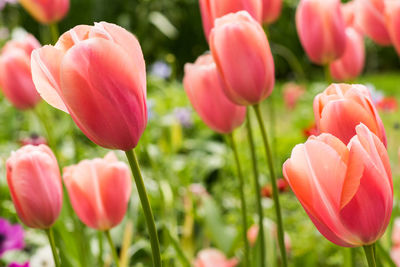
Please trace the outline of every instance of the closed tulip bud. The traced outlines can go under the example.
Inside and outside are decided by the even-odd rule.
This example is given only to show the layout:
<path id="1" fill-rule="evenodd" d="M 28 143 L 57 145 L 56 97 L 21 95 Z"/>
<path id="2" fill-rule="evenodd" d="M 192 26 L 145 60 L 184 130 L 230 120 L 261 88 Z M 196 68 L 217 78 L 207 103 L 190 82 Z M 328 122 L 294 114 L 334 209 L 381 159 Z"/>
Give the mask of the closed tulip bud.
<path id="1" fill-rule="evenodd" d="M 345 53 L 338 59 L 334 61 L 330 64 L 330 72 L 333 78 L 338 81 L 348 81 L 356 79 L 361 73 L 364 67 L 365 59 L 365 52 L 364 39 L 362 35 L 353 28 L 349 27 L 346 30 L 346 46 Z"/>
<path id="2" fill-rule="evenodd" d="M 131 181 L 129 168 L 125 163 L 118 161 L 114 153 L 111 152 L 102 159 L 98 158 L 91 160 L 82 160 L 79 164 L 67 167 L 64 170 L 63 178 L 65 183 L 72 206 L 77 215 L 84 224 L 92 228 L 100 230 L 107 230 L 114 227 L 120 223 L 126 212 L 131 192 Z"/>
<path id="3" fill-rule="evenodd" d="M 357 23 L 360 27 L 365 35 L 366 35 L 375 42 L 380 45 L 391 45 L 391 39 L 385 23 L 385 0 L 356 0 L 356 5 L 357 15 L 356 17 Z"/>
<path id="4" fill-rule="evenodd" d="M 32 75 L 36 88 L 45 101 L 57 108 L 70 114 L 73 120 L 86 136 L 95 143 L 106 148 L 129 150 L 136 146 L 147 124 L 146 91 L 146 81 L 145 64 L 139 43 L 133 35 L 117 25 L 101 22 L 94 26 L 80 25 L 63 34 L 58 41 L 55 46 L 47 46 L 34 50 L 32 54 Z"/>
<path id="5" fill-rule="evenodd" d="M 373 244 L 383 235 L 390 220 L 393 203 L 393 191 L 391 171 L 388 155 L 385 147 L 378 137 L 374 134 L 365 125 L 361 124 L 356 127 L 356 134 L 347 146 L 337 138 L 330 134 L 323 134 L 317 137 L 313 136 L 308 139 L 306 143 L 298 145 L 293 149 L 291 156 L 283 165 L 283 172 L 293 191 L 312 221 L 322 235 L 335 244 L 346 247 L 353 247 Z"/>
<path id="6" fill-rule="evenodd" d="M 6 98 L 17 108 L 23 110 L 33 108 L 41 99 L 35 88 L 32 79 L 30 62 L 31 58 L 31 53 L 33 49 L 40 47 L 39 42 L 32 35 L 28 34 L 21 39 L 8 41 L 0 52 L 0 88 L 3 92 Z"/>
<path id="7" fill-rule="evenodd" d="M 282 7 L 282 1 L 284 0 L 263 0 L 262 15 L 262 22 L 266 24 L 271 24 L 275 22 L 279 17 L 281 13 Z"/>
<path id="8" fill-rule="evenodd" d="M 185 75 L 183 81 L 186 93 L 194 108 L 205 123 L 213 130 L 220 133 L 230 133 L 244 122 L 246 113 L 246 107 L 236 105 L 227 98 L 223 91 L 223 85 L 220 80 L 219 75 L 211 55 L 207 54 L 199 57 L 194 64 L 185 64 Z"/>
<path id="9" fill-rule="evenodd" d="M 366 87 L 362 85 L 336 84 L 332 84 L 322 93 L 317 95 L 314 100 L 314 110 L 315 120 L 318 128 L 321 133 L 330 133 L 339 138 L 343 143 L 347 144 L 356 133 L 355 127 L 360 123 L 365 124 L 373 133 L 379 137 L 385 146 L 387 145 L 385 131 L 380 117 L 371 99 L 370 93 Z"/>
<path id="10" fill-rule="evenodd" d="M 233 267 L 237 266 L 239 260 L 235 259 L 227 259 L 225 255 L 220 251 L 216 249 L 208 248 L 210 249 L 204 249 L 200 251 L 197 255 L 197 257 L 194 264 L 195 267 L 217 267 L 215 266 L 222 267 Z"/>
<path id="11" fill-rule="evenodd" d="M 62 205 L 62 188 L 60 172 L 56 158 L 50 148 L 45 145 L 41 145 L 37 146 L 27 145 L 12 153 L 6 164 L 8 185 L 11 193 L 11 197 L 18 215 L 22 222 L 27 226 L 33 228 L 47 229 L 51 227 L 59 216 Z"/>
<path id="12" fill-rule="evenodd" d="M 19 0 L 20 4 L 24 7 L 31 16 L 41 23 L 46 24 L 54 23 L 59 21 L 64 18 L 67 13 L 69 9 L 70 1 L 68 0 Z"/>
<path id="13" fill-rule="evenodd" d="M 227 15 L 215 21 L 215 26 L 210 35 L 210 48 L 219 72 L 223 80 L 225 93 L 230 100 L 239 105 L 251 105 L 259 103 L 270 95 L 273 89 L 275 80 L 274 73 L 274 64 L 268 40 L 260 24 L 255 21 L 246 11 L 241 11 L 237 13 Z"/>
<path id="14" fill-rule="evenodd" d="M 313 63 L 321 65 L 325 65 L 340 57 L 344 53 L 346 45 L 345 26 L 341 11 L 340 0 L 301 0 L 296 12 L 296 25 L 298 34 L 302 45 L 308 56 Z"/>
<path id="15" fill-rule="evenodd" d="M 207 40 L 209 39 L 209 35 L 211 30 L 214 26 L 214 21 L 218 18 L 230 13 L 234 13 L 243 10 L 247 11 L 253 18 L 259 22 L 261 22 L 262 8 L 262 0 L 199 0 L 201 14 L 204 32 Z"/>
<path id="16" fill-rule="evenodd" d="M 385 17 L 387 29 L 389 34 L 391 38 L 391 40 L 399 56 L 400 56 L 400 2 L 397 0 L 385 0 L 385 12 L 386 16 Z"/>

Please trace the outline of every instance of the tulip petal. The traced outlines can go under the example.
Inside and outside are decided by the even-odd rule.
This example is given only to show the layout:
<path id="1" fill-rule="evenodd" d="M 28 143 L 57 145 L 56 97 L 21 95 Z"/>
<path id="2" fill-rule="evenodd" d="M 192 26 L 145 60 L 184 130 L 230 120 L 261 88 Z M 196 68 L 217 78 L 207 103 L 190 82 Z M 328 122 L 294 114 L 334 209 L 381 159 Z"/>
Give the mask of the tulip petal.
<path id="1" fill-rule="evenodd" d="M 55 45 L 56 48 L 59 49 L 65 53 L 72 47 L 76 44 L 77 44 L 89 38 L 89 33 L 93 26 L 83 25 L 78 25 L 61 35 L 59 39 Z"/>
<path id="2" fill-rule="evenodd" d="M 124 50 L 110 41 L 100 38 L 93 38 L 79 43 L 70 49 L 64 57 L 61 67 L 61 86 L 63 98 L 74 121 L 87 137 L 97 144 L 107 148 L 116 148 L 124 150 L 128 150 L 135 147 L 147 123 L 146 103 L 144 94 L 146 82 L 135 64 Z"/>
<path id="3" fill-rule="evenodd" d="M 368 126 L 370 130 L 374 132 L 378 132 L 378 127 L 376 123 L 375 118 L 370 115 L 362 106 L 357 103 L 348 99 L 340 99 L 342 100 L 333 101 L 329 102 L 324 108 L 321 115 L 320 126 L 320 132 L 328 132 L 334 135 L 340 139 L 347 144 L 350 140 L 356 133 L 354 128 L 361 122 Z"/>
<path id="4" fill-rule="evenodd" d="M 36 89 L 44 100 L 51 105 L 56 108 L 68 113 L 67 109 L 62 99 L 60 88 L 60 65 L 63 57 L 63 53 L 59 50 L 51 46 L 47 45 L 39 49 L 36 49 L 32 52 L 31 63 L 32 78 L 35 85 Z"/>

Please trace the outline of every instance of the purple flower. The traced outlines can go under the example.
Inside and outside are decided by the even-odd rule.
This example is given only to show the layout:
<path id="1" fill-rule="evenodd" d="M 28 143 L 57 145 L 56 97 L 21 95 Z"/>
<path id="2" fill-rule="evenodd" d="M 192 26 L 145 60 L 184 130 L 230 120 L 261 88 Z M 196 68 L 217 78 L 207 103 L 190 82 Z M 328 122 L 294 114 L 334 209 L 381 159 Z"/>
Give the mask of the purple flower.
<path id="1" fill-rule="evenodd" d="M 24 234 L 22 226 L 17 224 L 13 225 L 11 224 L 6 220 L 2 218 L 0 218 L 0 258 L 6 251 L 10 250 L 14 250 L 23 249 L 24 247 Z"/>
<path id="2" fill-rule="evenodd" d="M 160 78 L 166 79 L 169 78 L 172 72 L 171 68 L 166 62 L 162 61 L 157 61 L 153 64 L 152 64 L 150 72 L 151 74 Z"/>
<path id="3" fill-rule="evenodd" d="M 191 108 L 179 107 L 174 109 L 174 114 L 176 118 L 183 127 L 188 128 L 192 127 L 193 125 L 193 121 L 191 115 Z"/>
<path id="4" fill-rule="evenodd" d="M 24 264 L 16 263 L 15 262 L 10 264 L 9 263 L 8 267 L 29 267 L 29 262 L 23 263 Z"/>

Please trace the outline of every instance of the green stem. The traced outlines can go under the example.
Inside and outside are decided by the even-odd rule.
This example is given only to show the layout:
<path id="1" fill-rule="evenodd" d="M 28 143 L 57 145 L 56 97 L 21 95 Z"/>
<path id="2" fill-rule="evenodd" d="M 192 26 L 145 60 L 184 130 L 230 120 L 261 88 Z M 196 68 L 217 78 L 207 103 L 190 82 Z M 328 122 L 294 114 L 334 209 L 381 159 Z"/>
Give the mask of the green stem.
<path id="1" fill-rule="evenodd" d="M 328 65 L 327 63 L 324 67 L 324 69 L 325 79 L 329 86 L 333 81 L 332 78 L 330 71 L 329 63 Z"/>
<path id="2" fill-rule="evenodd" d="M 99 267 L 103 266 L 103 236 L 101 232 L 99 230 L 98 232 L 98 240 L 99 248 L 98 261 L 98 265 Z"/>
<path id="3" fill-rule="evenodd" d="M 59 36 L 59 32 L 57 23 L 52 23 L 54 24 L 50 24 L 49 26 L 51 34 L 52 44 L 55 44 L 58 40 Z"/>
<path id="4" fill-rule="evenodd" d="M 278 189 L 276 179 L 275 169 L 270 147 L 268 141 L 268 139 L 261 112 L 260 108 L 261 107 L 257 104 L 252 107 L 254 108 L 259 125 L 262 134 L 262 138 L 264 143 L 268 166 L 269 167 L 272 190 L 273 199 L 275 206 L 275 210 L 277 223 L 277 227 L 278 241 L 282 262 L 282 266 L 285 267 L 287 266 L 287 262 L 285 245 L 284 240 L 284 232 L 281 211 L 279 200 Z"/>
<path id="5" fill-rule="evenodd" d="M 159 243 L 158 236 L 150 204 L 146 191 L 146 190 L 141 173 L 138 161 L 134 150 L 125 151 L 127 157 L 133 174 L 136 185 L 138 191 L 144 214 L 149 233 L 153 259 L 153 266 L 157 267 L 161 267 L 161 259 Z"/>
<path id="6" fill-rule="evenodd" d="M 247 124 L 246 122 L 247 132 L 249 143 L 251 154 L 253 173 L 255 192 L 256 190 L 256 201 L 258 214 L 259 224 L 259 232 L 258 237 L 260 241 L 260 259 L 261 267 L 265 266 L 265 236 L 264 237 L 263 211 L 261 199 L 261 188 L 259 180 L 259 173 L 257 163 L 257 159 L 255 150 L 255 146 L 253 137 L 253 133 L 250 114 L 249 115 L 250 110 L 248 108 L 246 115 Z"/>
<path id="7" fill-rule="evenodd" d="M 376 262 L 374 250 L 374 244 L 370 245 L 363 246 L 365 253 L 368 264 L 369 267 L 376 267 Z"/>
<path id="8" fill-rule="evenodd" d="M 182 249 L 181 244 L 180 246 L 179 242 L 172 234 L 169 227 L 166 225 L 164 225 L 164 229 L 167 235 L 168 235 L 168 239 L 172 242 L 171 243 L 175 250 L 179 259 L 180 259 L 182 265 L 186 267 L 190 267 L 191 265 L 190 261 L 187 257 Z"/>
<path id="9" fill-rule="evenodd" d="M 57 152 L 55 140 L 53 132 L 51 126 L 50 128 L 51 123 L 51 119 L 48 118 L 47 114 L 44 114 L 40 109 L 40 107 L 35 107 L 37 108 L 33 109 L 34 112 L 42 125 L 42 126 L 46 133 L 47 141 L 49 145 L 52 149 L 55 154 Z"/>
<path id="10" fill-rule="evenodd" d="M 301 83 L 306 83 L 306 77 L 302 66 L 300 62 L 292 51 L 286 47 L 280 44 L 275 43 L 271 43 L 271 49 L 273 53 L 278 55 L 284 59 L 289 64 L 290 68 L 294 71 L 297 78 Z"/>
<path id="11" fill-rule="evenodd" d="M 380 242 L 376 242 L 375 244 L 378 252 L 378 255 L 383 258 L 390 267 L 396 267 L 396 265 L 393 261 L 390 255 L 386 250 L 387 249 L 383 248 L 381 243 Z"/>
<path id="12" fill-rule="evenodd" d="M 119 257 L 113 242 L 111 237 L 110 232 L 111 231 L 107 230 L 103 232 L 105 233 L 105 234 L 109 244 L 116 266 L 119 267 Z"/>
<path id="13" fill-rule="evenodd" d="M 57 255 L 57 251 L 54 238 L 54 234 L 52 228 L 48 228 L 50 229 L 45 229 L 46 233 L 48 237 L 52 252 L 54 260 L 55 265 L 56 267 L 60 267 L 61 266 L 58 254 Z"/>
<path id="14" fill-rule="evenodd" d="M 238 173 L 239 183 L 239 188 L 241 204 L 242 218 L 242 228 L 243 240 L 245 248 L 244 253 L 244 259 L 243 266 L 250 266 L 249 251 L 249 244 L 247 238 L 247 229 L 248 231 L 247 222 L 247 212 L 245 196 L 244 189 L 244 180 L 240 162 L 237 149 L 234 138 L 233 133 L 232 133 L 228 135 L 231 145 L 234 156 L 237 169 Z"/>

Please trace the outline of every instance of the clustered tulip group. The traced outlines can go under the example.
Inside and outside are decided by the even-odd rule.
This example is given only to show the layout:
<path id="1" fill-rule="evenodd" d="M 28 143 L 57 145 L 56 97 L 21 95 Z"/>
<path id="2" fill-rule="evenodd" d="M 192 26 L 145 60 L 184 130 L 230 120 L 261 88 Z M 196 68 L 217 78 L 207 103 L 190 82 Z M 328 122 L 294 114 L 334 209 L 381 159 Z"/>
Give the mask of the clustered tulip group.
<path id="1" fill-rule="evenodd" d="M 104 148 L 121 150 L 126 153 L 138 191 L 149 233 L 154 266 L 162 266 L 157 231 L 137 159 L 133 151 L 138 144 L 147 124 L 146 66 L 141 47 L 135 36 L 120 26 L 101 21 L 93 26 L 79 25 L 62 34 L 55 44 L 42 46 L 32 35 L 26 35 L 24 39 L 10 41 L 2 49 L 0 55 L 0 87 L 7 98 L 17 109 L 33 109 L 42 98 L 50 105 L 69 114 L 77 126 L 91 141 Z M 390 220 L 393 206 L 393 187 L 384 126 L 366 86 L 351 84 L 332 84 L 315 97 L 313 106 L 316 129 L 304 144 L 297 145 L 283 166 L 283 175 L 306 212 L 320 233 L 336 245 L 347 247 L 364 247 L 368 258 L 374 250 L 373 246 L 385 232 Z M 235 258 L 229 260 L 222 252 L 211 248 L 200 251 L 194 263 L 196 267 L 234 267 L 241 261 L 246 266 L 250 261 L 246 206 L 245 184 L 233 133 L 246 121 L 252 156 L 256 156 L 252 135 L 250 108 L 254 109 L 261 132 L 266 154 L 276 215 L 276 233 L 282 266 L 287 267 L 286 251 L 289 245 L 285 241 L 274 161 L 259 105 L 273 93 L 275 82 L 275 65 L 268 38 L 262 26 L 271 24 L 278 18 L 282 8 L 282 0 L 199 0 L 204 32 L 211 51 L 202 55 L 193 63 L 185 64 L 183 85 L 190 102 L 205 124 L 215 131 L 229 136 L 236 161 L 241 199 L 243 245 L 245 249 L 243 259 Z M 16 211 L 21 221 L 28 227 L 47 230 L 50 243 L 54 245 L 51 229 L 60 215 L 63 202 L 63 182 L 72 207 L 80 220 L 88 227 L 106 232 L 120 224 L 126 214 L 132 191 L 131 176 L 128 165 L 118 159 L 112 151 L 103 158 L 86 159 L 61 171 L 55 153 L 57 148 L 41 144 L 37 146 L 26 145 L 11 154 L 6 164 L 7 181 Z M 400 2 L 396 0 L 358 0 L 342 5 L 339 0 L 300 0 L 295 19 L 300 42 L 311 61 L 316 64 L 327 66 L 333 78 L 342 81 L 354 80 L 361 74 L 365 60 L 364 34 L 382 46 L 393 44 L 400 54 Z M 47 1 L 21 0 L 21 4 L 40 22 L 46 24 L 55 23 L 65 16 L 69 7 L 69 0 Z M 260 238 L 260 262 L 264 267 L 265 257 L 261 196 L 257 195 L 259 223 L 250 233 L 252 246 Z M 285 89 L 285 102 L 291 109 L 304 91 L 303 87 Z M 256 161 L 253 157 L 255 185 L 259 184 Z M 60 265 L 57 251 L 53 249 L 55 264 Z"/>

